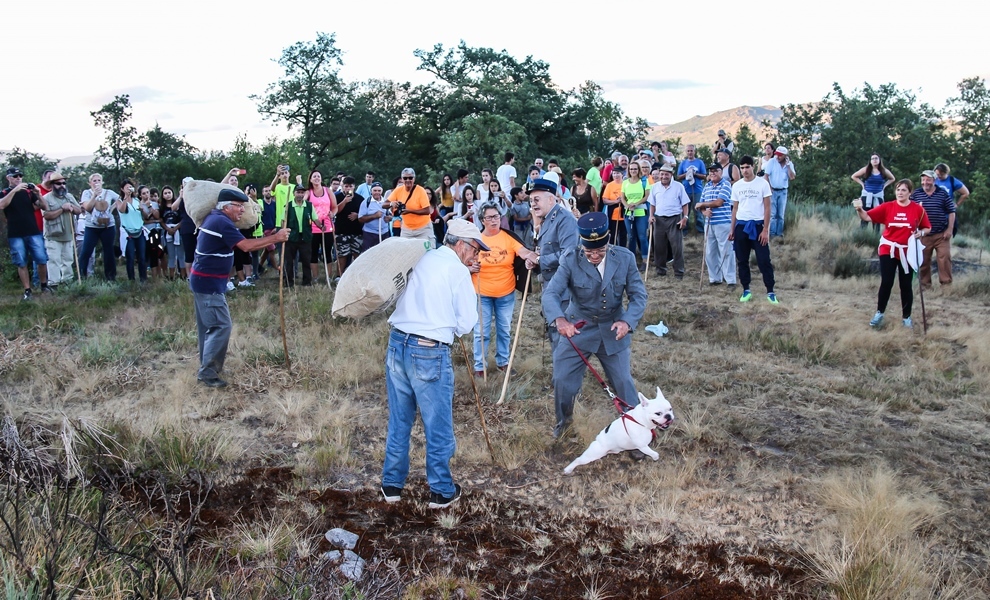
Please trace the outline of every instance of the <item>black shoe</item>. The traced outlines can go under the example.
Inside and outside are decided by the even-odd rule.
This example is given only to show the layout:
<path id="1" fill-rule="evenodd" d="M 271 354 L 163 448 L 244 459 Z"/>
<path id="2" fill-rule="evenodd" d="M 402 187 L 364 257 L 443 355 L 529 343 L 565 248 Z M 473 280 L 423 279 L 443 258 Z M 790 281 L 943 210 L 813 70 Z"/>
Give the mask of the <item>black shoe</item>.
<path id="1" fill-rule="evenodd" d="M 23 301 L 28 301 L 32 300 L 33 297 L 31 289 L 25 289 L 23 293 L 22 300 Z"/>
<path id="2" fill-rule="evenodd" d="M 721 285 L 723 283 L 720 281 L 712 281 L 711 280 L 710 285 L 713 286 Z"/>
<path id="3" fill-rule="evenodd" d="M 682 273 L 680 274 L 675 274 L 675 278 L 678 280 L 683 280 L 684 276 L 684 274 Z"/>
<path id="4" fill-rule="evenodd" d="M 41 290 L 43 294 L 54 294 L 56 290 L 55 286 L 52 286 L 46 283 L 41 286 Z"/>
<path id="5" fill-rule="evenodd" d="M 573 420 L 569 418 L 557 423 L 553 431 L 553 437 L 556 441 L 560 439 L 570 431 L 572 421 Z"/>
<path id="6" fill-rule="evenodd" d="M 438 493 L 431 493 L 429 507 L 431 509 L 443 509 L 455 503 L 461 496 L 461 487 L 459 484 L 455 484 L 455 491 L 451 496 L 445 497 Z"/>
<path id="7" fill-rule="evenodd" d="M 381 486 L 381 493 L 387 503 L 393 503 L 398 502 L 401 498 L 402 492 L 402 488 L 391 486 Z"/>
<path id="8" fill-rule="evenodd" d="M 223 380 L 218 377 L 203 379 L 198 379 L 202 384 L 208 387 L 215 388 L 223 388 L 227 386 L 227 382 Z"/>

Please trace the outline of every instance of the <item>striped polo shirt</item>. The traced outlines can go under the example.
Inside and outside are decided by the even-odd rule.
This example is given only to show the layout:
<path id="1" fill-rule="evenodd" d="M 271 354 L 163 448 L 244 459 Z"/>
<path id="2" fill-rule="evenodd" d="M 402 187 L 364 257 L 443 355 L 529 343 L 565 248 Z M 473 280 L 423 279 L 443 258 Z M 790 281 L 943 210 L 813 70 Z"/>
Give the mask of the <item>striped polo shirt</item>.
<path id="1" fill-rule="evenodd" d="M 723 205 L 712 209 L 712 214 L 708 221 L 712 225 L 731 224 L 732 207 L 731 198 L 731 194 L 732 190 L 731 185 L 725 178 L 721 178 L 718 184 L 714 184 L 709 181 L 705 185 L 702 192 L 701 202 L 705 203 L 714 201 L 720 198 L 724 201 Z"/>
<path id="2" fill-rule="evenodd" d="M 194 261 L 190 269 L 189 284 L 192 292 L 210 294 L 222 294 L 226 292 L 229 273 L 233 265 L 234 253 L 234 246 L 245 238 L 228 216 L 217 209 L 213 209 L 203 221 L 197 241 Z"/>
<path id="3" fill-rule="evenodd" d="M 931 234 L 936 234 L 944 232 L 948 226 L 948 215 L 956 212 L 956 205 L 954 201 L 943 188 L 935 186 L 932 194 L 928 195 L 923 188 L 919 187 L 912 192 L 909 199 L 920 204 L 921 204 L 928 216 L 932 226 Z"/>

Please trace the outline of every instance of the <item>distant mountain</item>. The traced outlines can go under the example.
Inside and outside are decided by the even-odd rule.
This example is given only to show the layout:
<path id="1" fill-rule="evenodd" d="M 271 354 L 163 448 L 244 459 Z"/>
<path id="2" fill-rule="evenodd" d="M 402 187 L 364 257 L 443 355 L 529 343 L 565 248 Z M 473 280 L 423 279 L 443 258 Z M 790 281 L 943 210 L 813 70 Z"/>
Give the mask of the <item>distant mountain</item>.
<path id="1" fill-rule="evenodd" d="M 58 163 L 60 167 L 70 167 L 80 165 L 88 165 L 93 161 L 94 157 L 93 155 L 86 155 L 84 156 L 72 156 L 60 159 Z"/>
<path id="2" fill-rule="evenodd" d="M 739 126 L 744 123 L 748 125 L 758 140 L 762 140 L 762 122 L 767 119 L 774 125 L 780 120 L 782 112 L 779 108 L 771 106 L 752 107 L 747 105 L 722 111 L 705 116 L 696 116 L 678 123 L 665 125 L 657 125 L 650 128 L 647 139 L 656 140 L 681 137 L 682 149 L 685 144 L 706 144 L 710 146 L 714 144 L 719 129 L 724 129 L 730 138 L 734 138 Z"/>

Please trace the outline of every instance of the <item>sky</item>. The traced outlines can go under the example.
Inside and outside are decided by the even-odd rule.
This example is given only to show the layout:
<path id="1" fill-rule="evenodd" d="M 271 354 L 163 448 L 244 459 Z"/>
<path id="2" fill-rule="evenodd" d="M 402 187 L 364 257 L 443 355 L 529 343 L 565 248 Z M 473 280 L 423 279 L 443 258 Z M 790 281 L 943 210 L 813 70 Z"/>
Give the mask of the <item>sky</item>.
<path id="1" fill-rule="evenodd" d="M 441 0 L 356 2 L 289 0 L 269 3 L 176 0 L 168 3 L 53 0 L 44 4 L 46 15 L 22 15 L 28 26 L 14 28 L 7 17 L 0 43 L 6 47 L 7 81 L 0 122 L 0 150 L 18 147 L 54 158 L 93 154 L 105 136 L 89 115 L 119 94 L 130 93 L 134 126 L 142 133 L 157 124 L 202 150 L 229 149 L 239 134 L 256 144 L 289 134 L 284 125 L 263 120 L 251 95 L 260 94 L 282 74 L 276 62 L 283 49 L 299 41 L 314 41 L 317 32 L 334 33 L 344 61 L 340 74 L 347 82 L 376 78 L 427 84 L 431 77 L 418 70 L 414 50 L 465 42 L 470 46 L 504 49 L 519 59 L 529 55 L 548 63 L 552 79 L 565 90 L 592 79 L 631 116 L 640 116 L 653 123 L 668 124 L 738 106 L 780 105 L 820 100 L 836 81 L 848 92 L 864 84 L 893 83 L 939 109 L 957 92 L 956 85 L 965 77 L 990 77 L 990 62 L 982 45 L 982 20 L 958 0 L 936 2 L 710 2 L 679 3 L 525 2 L 514 0 L 480 3 Z M 31 87 L 11 87 L 20 78 L 31 81 Z"/>

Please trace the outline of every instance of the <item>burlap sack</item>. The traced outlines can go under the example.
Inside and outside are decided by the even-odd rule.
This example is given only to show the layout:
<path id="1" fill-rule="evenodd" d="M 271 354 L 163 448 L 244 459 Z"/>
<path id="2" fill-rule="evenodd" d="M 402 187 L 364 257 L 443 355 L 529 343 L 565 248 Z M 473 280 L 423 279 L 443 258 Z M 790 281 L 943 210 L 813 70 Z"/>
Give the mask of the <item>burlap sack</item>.
<path id="1" fill-rule="evenodd" d="M 197 227 L 201 226 L 202 222 L 216 206 L 219 193 L 222 189 L 237 189 L 236 187 L 224 184 L 199 180 L 193 180 L 185 184 L 182 193 L 186 211 Z"/>
<path id="2" fill-rule="evenodd" d="M 405 288 L 412 269 L 431 247 L 429 241 L 418 239 L 389 238 L 360 255 L 346 270 L 338 283 L 332 307 L 333 317 L 361 318 L 386 311 L 393 306 Z"/>
<path id="3" fill-rule="evenodd" d="M 254 229 L 260 218 L 260 207 L 256 201 L 250 201 L 244 204 L 244 211 L 240 219 L 235 222 L 235 226 L 239 229 L 243 230 L 248 229 Z"/>

